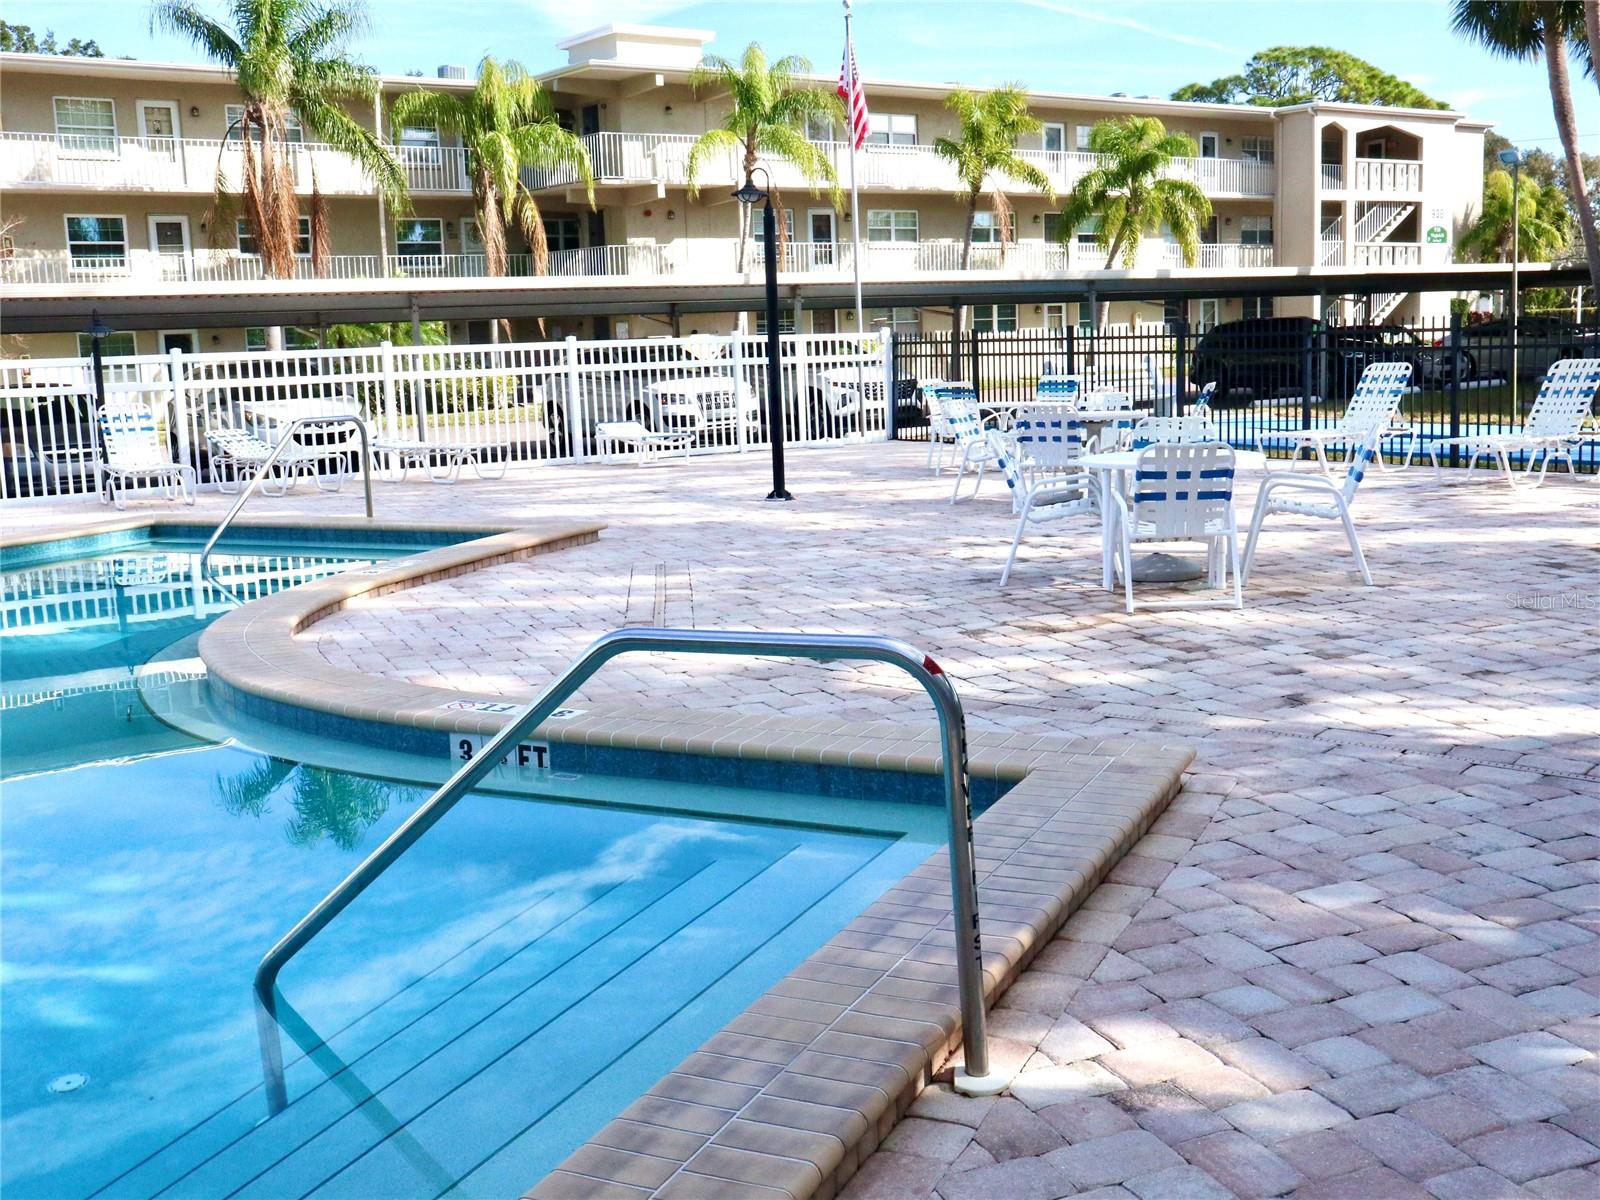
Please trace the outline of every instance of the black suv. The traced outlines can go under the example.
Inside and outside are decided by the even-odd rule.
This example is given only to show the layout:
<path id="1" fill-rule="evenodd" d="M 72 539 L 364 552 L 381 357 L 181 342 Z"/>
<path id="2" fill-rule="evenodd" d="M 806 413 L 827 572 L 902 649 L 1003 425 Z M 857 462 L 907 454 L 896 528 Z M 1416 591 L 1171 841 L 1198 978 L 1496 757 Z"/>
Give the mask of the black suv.
<path id="1" fill-rule="evenodd" d="M 1325 327 L 1321 321 L 1311 317 L 1275 317 L 1238 320 L 1215 325 L 1201 336 L 1194 350 L 1190 378 L 1196 388 L 1216 382 L 1212 406 L 1218 408 L 1240 405 L 1292 389 L 1297 393 L 1302 389 L 1306 356 L 1315 353 L 1318 335 Z"/>

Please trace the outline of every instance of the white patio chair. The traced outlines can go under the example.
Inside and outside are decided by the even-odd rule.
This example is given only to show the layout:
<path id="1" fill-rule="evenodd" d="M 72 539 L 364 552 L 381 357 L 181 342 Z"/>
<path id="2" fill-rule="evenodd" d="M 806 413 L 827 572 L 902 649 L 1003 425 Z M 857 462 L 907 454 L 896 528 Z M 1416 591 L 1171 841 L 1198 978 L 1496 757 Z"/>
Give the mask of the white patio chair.
<path id="1" fill-rule="evenodd" d="M 923 381 L 919 386 L 928 411 L 928 438 L 929 444 L 926 466 L 936 474 L 942 474 L 946 460 L 955 444 L 954 435 L 946 415 L 943 397 L 944 382 L 939 380 Z"/>
<path id="2" fill-rule="evenodd" d="M 227 494 L 237 493 L 243 479 L 254 474 L 271 454 L 273 446 L 263 439 L 238 429 L 222 428 L 206 430 L 205 437 L 211 448 L 212 473 L 219 490 Z M 287 445 L 274 463 L 271 476 L 275 484 L 263 479 L 260 491 L 267 495 L 282 495 L 293 489 L 299 478 L 310 478 L 320 490 L 334 492 L 341 490 L 345 475 L 343 454 L 323 454 L 296 444 Z M 340 467 L 331 486 L 324 485 L 319 467 L 330 458 L 335 458 Z"/>
<path id="3" fill-rule="evenodd" d="M 983 417 L 978 410 L 974 390 L 958 385 L 945 385 L 941 397 L 955 446 L 961 451 L 950 503 L 955 504 L 960 497 L 961 483 L 970 469 L 976 469 L 976 479 L 970 499 L 976 496 L 981 485 L 985 467 L 995 457 L 985 435 L 994 425 L 994 417 Z"/>
<path id="4" fill-rule="evenodd" d="M 1191 407 L 1191 415 L 1198 415 L 1211 416 L 1211 405 L 1216 389 L 1217 384 L 1214 379 L 1202 387 Z"/>
<path id="5" fill-rule="evenodd" d="M 1030 486 L 1053 476 L 1080 473 L 1079 461 L 1086 450 L 1087 426 L 1083 421 L 1054 407 L 1042 409 L 1021 409 L 1017 413 L 1011 429 L 1002 438 L 1014 452 L 1015 464 Z M 1021 499 L 1013 490 L 1014 509 Z"/>
<path id="6" fill-rule="evenodd" d="M 1375 427 L 1353 449 L 1341 484 L 1326 477 L 1287 471 L 1269 472 L 1262 483 L 1252 516 L 1242 563 L 1241 584 L 1248 583 L 1260 531 L 1267 514 L 1290 514 L 1340 521 L 1365 584 L 1372 587 L 1373 580 L 1358 539 L 1350 508 L 1368 465 L 1377 455 L 1381 432 Z"/>
<path id="7" fill-rule="evenodd" d="M 1178 416 L 1146 416 L 1137 421 L 1127 435 L 1129 448 L 1136 449 L 1162 442 L 1184 444 L 1217 441 L 1216 430 L 1208 414 L 1201 413 Z"/>
<path id="8" fill-rule="evenodd" d="M 1035 399 L 1043 403 L 1080 405 L 1084 394 L 1081 377 L 1074 375 L 1045 374 L 1038 379 L 1035 389 Z"/>
<path id="9" fill-rule="evenodd" d="M 1441 478 L 1438 457 L 1439 448 L 1454 444 L 1464 446 L 1470 453 L 1467 476 L 1469 480 L 1480 456 L 1490 456 L 1497 462 L 1510 487 L 1517 487 L 1509 459 L 1514 452 L 1528 455 L 1524 474 L 1531 474 L 1536 461 L 1543 460 L 1536 485 L 1543 482 L 1552 459 L 1564 458 L 1575 476 L 1574 450 L 1585 439 L 1584 426 L 1600 386 L 1600 358 L 1563 359 L 1550 366 L 1520 432 L 1507 434 L 1479 434 L 1430 442 L 1428 448 L 1436 480 Z"/>
<path id="10" fill-rule="evenodd" d="M 1010 489 L 1018 521 L 1000 581 L 1001 588 L 1008 582 L 1023 536 L 1030 527 L 1042 527 L 1074 515 L 1099 512 L 1098 483 L 1088 472 L 1052 475 L 1033 479 L 1004 434 L 991 430 L 986 435 L 996 462 Z"/>
<path id="11" fill-rule="evenodd" d="M 1300 449 L 1313 449 L 1317 462 L 1325 477 L 1331 474 L 1325 448 L 1330 444 L 1342 444 L 1353 449 L 1374 429 L 1378 430 L 1380 446 L 1383 436 L 1406 434 L 1408 438 L 1405 462 L 1409 464 L 1417 449 L 1417 431 L 1409 426 L 1396 426 L 1399 408 L 1410 386 L 1413 366 L 1406 362 L 1370 363 L 1363 371 L 1343 414 L 1332 426 L 1318 429 L 1308 428 L 1283 431 L 1264 431 L 1257 434 L 1256 449 L 1264 453 L 1267 439 L 1290 442 L 1290 461 L 1297 459 Z"/>
<path id="12" fill-rule="evenodd" d="M 595 426 L 597 450 L 604 461 L 617 462 L 623 453 L 633 453 L 639 465 L 643 466 L 677 450 L 682 450 L 686 462 L 690 457 L 690 452 L 698 437 L 698 429 L 691 429 L 668 432 L 653 432 L 637 421 L 620 421 L 616 422 L 598 422 Z"/>
<path id="13" fill-rule="evenodd" d="M 102 503 L 111 502 L 119 511 L 125 509 L 125 497 L 128 486 L 139 481 L 148 481 L 161 488 L 164 498 L 175 501 L 181 497 L 188 506 L 195 503 L 195 481 L 193 468 L 174 461 L 149 405 L 136 402 L 107 403 L 98 414 L 102 458 L 96 463 L 97 489 L 102 493 Z"/>
<path id="14" fill-rule="evenodd" d="M 1130 498 L 1112 489 L 1109 499 L 1117 508 L 1118 526 L 1113 552 L 1123 579 L 1126 612 L 1134 612 L 1133 546 L 1148 543 L 1202 543 L 1207 546 L 1210 583 L 1225 589 L 1230 565 L 1233 577 L 1233 599 L 1189 602 L 1169 601 L 1164 606 L 1180 605 L 1243 607 L 1237 527 L 1232 502 L 1235 470 L 1233 450 L 1220 442 L 1191 444 L 1157 443 L 1138 451 Z"/>

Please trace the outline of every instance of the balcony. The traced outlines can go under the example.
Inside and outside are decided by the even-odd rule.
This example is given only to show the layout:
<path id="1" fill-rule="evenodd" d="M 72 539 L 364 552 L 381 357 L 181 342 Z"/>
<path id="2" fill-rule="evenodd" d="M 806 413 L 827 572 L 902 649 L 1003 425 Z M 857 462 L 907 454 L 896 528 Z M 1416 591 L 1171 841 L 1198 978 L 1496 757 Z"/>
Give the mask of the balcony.
<path id="1" fill-rule="evenodd" d="M 1320 164 L 1320 179 L 1321 187 L 1325 190 L 1342 190 L 1344 186 L 1344 169 L 1342 163 L 1331 163 L 1325 162 Z"/>
<path id="2" fill-rule="evenodd" d="M 605 132 L 587 135 L 582 139 L 590 154 L 596 183 L 617 185 L 658 183 L 682 187 L 688 183 L 687 160 L 695 139 L 693 135 Z M 867 144 L 856 155 L 858 185 L 867 190 L 956 192 L 960 186 L 952 166 L 928 145 Z M 1272 196 L 1275 188 L 1275 165 L 1248 159 L 1188 158 L 1175 160 L 1169 174 L 1195 183 L 1209 193 L 1217 195 Z M 1064 193 L 1097 163 L 1097 155 L 1078 152 L 1025 151 L 1019 154 L 1042 170 L 1058 193 Z M 730 151 L 710 155 L 700 172 L 699 183 L 705 188 L 734 188 L 743 180 L 739 153 Z M 531 190 L 577 186 L 577 173 L 565 168 L 524 169 L 523 179 Z M 843 142 L 817 142 L 843 185 L 849 178 L 849 147 Z M 774 185 L 790 191 L 809 186 L 792 163 L 770 163 Z"/>
<path id="3" fill-rule="evenodd" d="M 1354 188 L 1358 191 L 1411 194 L 1422 191 L 1422 163 L 1414 160 L 1356 158 L 1354 165 Z"/>
<path id="4" fill-rule="evenodd" d="M 0 260 L 0 284 L 19 286 L 116 284 L 165 285 L 268 282 L 260 257 L 229 251 L 203 251 L 191 254 L 160 254 L 135 250 L 127 255 L 74 260 L 63 254 L 18 255 Z M 293 280 L 476 279 L 489 277 L 485 255 L 395 255 L 386 263 L 380 255 L 334 255 L 321 275 L 316 272 L 309 257 L 296 258 Z M 657 245 L 611 245 L 551 252 L 548 276 L 666 275 L 675 269 L 668 247 Z M 533 277 L 531 254 L 508 255 L 507 277 Z"/>
<path id="5" fill-rule="evenodd" d="M 1352 247 L 1351 265 L 1360 267 L 1375 266 L 1418 266 L 1422 260 L 1422 243 L 1385 241 L 1381 242 L 1357 242 Z"/>
<path id="6" fill-rule="evenodd" d="M 72 189 L 211 194 L 220 169 L 227 189 L 238 191 L 243 145 L 237 141 L 161 138 L 63 138 L 50 134 L 0 132 L 0 187 L 26 189 Z M 373 184 L 352 159 L 330 145 L 315 143 L 290 143 L 288 158 L 298 192 L 309 195 L 314 179 L 322 194 L 333 196 L 372 196 Z M 395 147 L 410 188 L 415 193 L 464 193 L 470 190 L 464 151 L 458 147 Z"/>

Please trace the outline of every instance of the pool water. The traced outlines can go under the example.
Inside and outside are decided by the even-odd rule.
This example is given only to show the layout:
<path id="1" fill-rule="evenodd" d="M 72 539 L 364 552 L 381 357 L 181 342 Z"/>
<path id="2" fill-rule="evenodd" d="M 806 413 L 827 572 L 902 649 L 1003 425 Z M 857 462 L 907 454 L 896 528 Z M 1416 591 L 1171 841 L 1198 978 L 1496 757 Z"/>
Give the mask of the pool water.
<path id="1" fill-rule="evenodd" d="M 0 1028 L 0 1183 L 8 1200 L 72 1197 L 502 1197 L 518 1195 L 924 857 L 937 839 L 937 810 L 645 781 L 553 778 L 547 796 L 479 792 L 465 800 L 286 968 L 278 985 L 288 1107 L 269 1117 L 250 981 L 262 952 L 427 796 L 447 765 L 294 736 L 295 753 L 248 730 L 224 742 L 180 732 L 148 711 L 195 704 L 194 661 L 181 652 L 156 671 L 144 664 L 220 610 L 166 547 L 73 563 L 75 575 L 5 577 L 6 621 L 0 644 L 7 699 L 0 826 L 0 914 L 5 1023 Z M 373 556 L 321 548 L 310 564 L 281 545 L 236 552 L 240 576 L 340 570 Z M 78 617 L 59 602 L 81 580 Z"/>

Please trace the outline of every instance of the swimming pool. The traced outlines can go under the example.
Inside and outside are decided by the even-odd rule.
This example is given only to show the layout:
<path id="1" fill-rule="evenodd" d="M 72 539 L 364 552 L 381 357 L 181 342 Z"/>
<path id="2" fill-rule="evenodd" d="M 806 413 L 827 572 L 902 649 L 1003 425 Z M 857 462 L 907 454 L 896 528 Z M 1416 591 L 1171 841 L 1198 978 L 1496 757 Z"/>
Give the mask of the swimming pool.
<path id="1" fill-rule="evenodd" d="M 8 1197 L 501 1196 L 518 1194 L 923 858 L 940 837 L 936 808 L 575 775 L 549 779 L 540 796 L 482 793 L 468 798 L 287 968 L 280 982 L 289 1107 L 268 1119 L 249 982 L 260 953 L 425 798 L 445 764 L 296 734 L 290 754 L 264 731 L 235 726 L 231 740 L 204 734 L 189 638 L 230 602 L 194 574 L 195 541 L 177 530 L 140 544 L 60 546 L 0 557 L 5 570 L 5 804 L 0 813 L 0 889 L 6 1019 L 0 1031 L 0 1182 Z M 252 594 L 418 548 L 418 543 L 252 534 L 223 546 L 233 590 Z"/>

